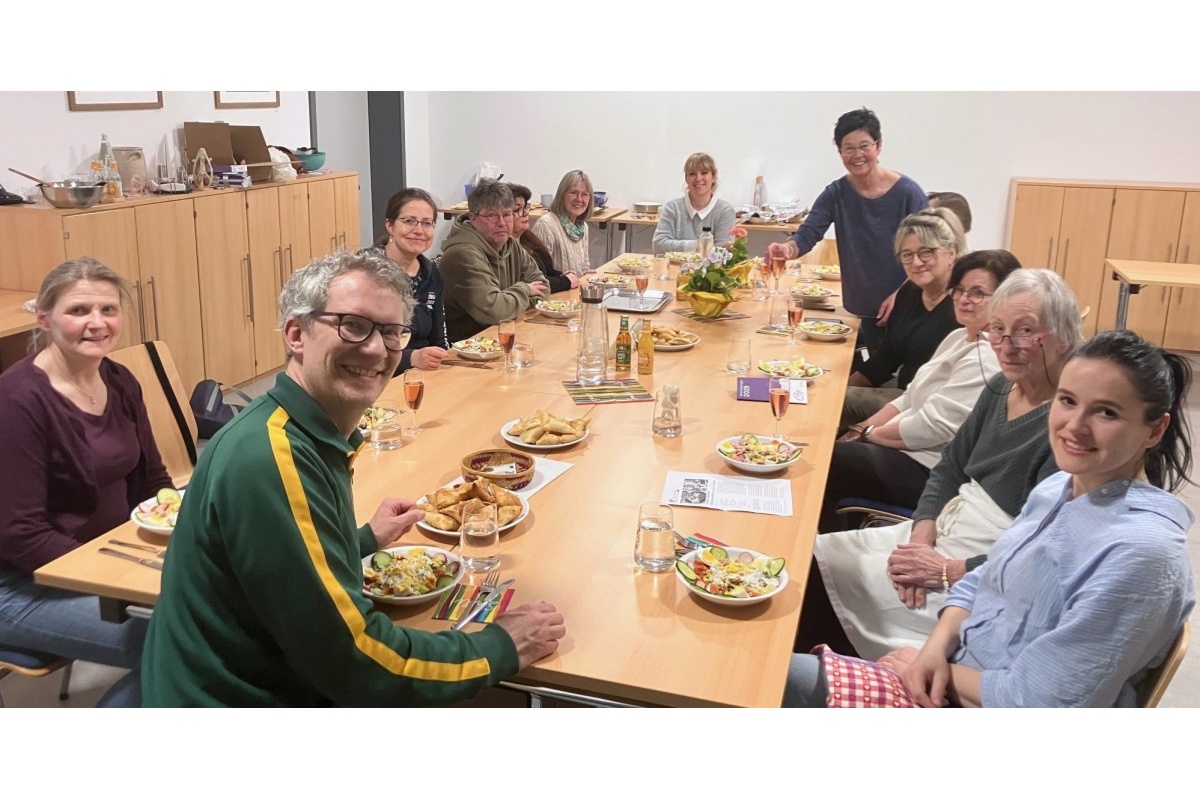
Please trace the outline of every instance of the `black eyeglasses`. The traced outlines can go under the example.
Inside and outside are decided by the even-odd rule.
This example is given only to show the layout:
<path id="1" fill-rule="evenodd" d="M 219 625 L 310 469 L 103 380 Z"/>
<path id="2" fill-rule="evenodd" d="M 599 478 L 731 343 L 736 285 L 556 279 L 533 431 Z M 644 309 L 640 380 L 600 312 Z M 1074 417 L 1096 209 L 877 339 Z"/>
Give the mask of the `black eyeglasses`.
<path id="1" fill-rule="evenodd" d="M 902 251 L 897 254 L 899 261 L 906 266 L 913 264 L 916 259 L 924 263 L 932 261 L 937 253 L 942 248 L 922 248 L 916 251 Z"/>
<path id="2" fill-rule="evenodd" d="M 387 350 L 395 352 L 402 351 L 411 337 L 411 327 L 405 324 L 393 323 L 379 323 L 357 314 L 333 312 L 320 312 L 312 314 L 315 317 L 336 317 L 336 322 L 329 323 L 335 326 L 341 339 L 346 342 L 356 344 L 366 341 L 375 330 L 379 331 L 384 345 Z"/>
<path id="3" fill-rule="evenodd" d="M 961 286 L 956 286 L 951 291 L 952 297 L 956 300 L 965 295 L 969 302 L 976 304 L 982 303 L 993 294 L 985 292 L 978 287 L 974 287 L 967 289 Z"/>
<path id="4" fill-rule="evenodd" d="M 528 217 L 530 212 L 529 206 L 522 206 L 513 208 L 513 213 L 514 217 Z"/>
<path id="5" fill-rule="evenodd" d="M 396 221 L 406 228 L 411 229 L 419 227 L 426 231 L 433 231 L 436 225 L 435 221 L 431 220 L 423 220 L 412 217 L 399 217 Z"/>

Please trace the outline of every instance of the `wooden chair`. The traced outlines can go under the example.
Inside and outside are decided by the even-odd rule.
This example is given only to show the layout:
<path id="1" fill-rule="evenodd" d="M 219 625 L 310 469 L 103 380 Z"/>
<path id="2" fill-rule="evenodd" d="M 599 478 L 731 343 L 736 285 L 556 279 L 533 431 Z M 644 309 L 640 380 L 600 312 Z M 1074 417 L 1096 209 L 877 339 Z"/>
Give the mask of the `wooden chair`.
<path id="1" fill-rule="evenodd" d="M 844 516 L 849 515 L 857 515 L 851 519 L 858 519 L 857 528 L 861 529 L 901 523 L 911 521 L 911 517 L 914 510 L 876 501 L 853 497 L 847 497 L 840 500 L 837 505 L 836 514 Z"/>
<path id="2" fill-rule="evenodd" d="M 1177 671 L 1186 654 L 1190 636 L 1190 623 L 1185 621 L 1174 644 L 1162 664 L 1150 671 L 1145 678 L 1139 691 L 1142 708 L 1153 708 L 1157 707 L 1170 682 Z"/>
<path id="3" fill-rule="evenodd" d="M 840 260 L 835 239 L 823 239 L 807 253 L 798 259 L 800 263 L 808 265 L 820 265 L 829 266 L 840 265 Z"/>
<path id="4" fill-rule="evenodd" d="M 67 659 L 61 659 L 52 655 L 31 651 L 7 648 L 0 644 L 0 680 L 12 673 L 20 674 L 32 677 L 41 677 L 62 669 L 63 673 L 59 696 L 60 701 L 69 697 L 69 684 L 73 662 Z M 0 695 L 0 709 L 5 707 L 2 695 Z"/>
<path id="5" fill-rule="evenodd" d="M 195 467 L 197 427 L 190 403 L 169 348 L 161 340 L 138 344 L 112 353 L 109 357 L 131 370 L 141 385 L 144 399 L 156 443 L 168 472 L 177 486 L 186 485 Z"/>

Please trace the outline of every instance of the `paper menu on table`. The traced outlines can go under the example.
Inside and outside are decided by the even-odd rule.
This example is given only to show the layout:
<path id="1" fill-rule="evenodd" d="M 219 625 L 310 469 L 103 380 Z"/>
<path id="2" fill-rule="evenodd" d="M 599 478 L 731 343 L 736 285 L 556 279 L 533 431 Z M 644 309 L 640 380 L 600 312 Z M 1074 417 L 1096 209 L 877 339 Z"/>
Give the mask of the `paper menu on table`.
<path id="1" fill-rule="evenodd" d="M 768 479 L 673 471 L 668 471 L 661 499 L 663 504 L 786 516 L 793 516 L 790 479 Z"/>
<path id="2" fill-rule="evenodd" d="M 769 391 L 771 378 L 765 377 L 737 377 L 736 399 L 740 400 L 759 401 L 766 402 L 770 400 Z M 807 404 L 807 394 L 808 382 L 801 379 L 789 379 L 789 402 L 800 404 Z"/>

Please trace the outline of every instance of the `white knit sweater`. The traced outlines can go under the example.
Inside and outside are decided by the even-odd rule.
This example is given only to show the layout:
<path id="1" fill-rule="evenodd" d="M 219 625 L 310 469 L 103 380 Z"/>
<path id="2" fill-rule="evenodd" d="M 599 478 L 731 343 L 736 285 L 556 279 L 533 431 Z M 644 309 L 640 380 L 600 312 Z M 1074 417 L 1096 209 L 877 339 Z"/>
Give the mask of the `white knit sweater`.
<path id="1" fill-rule="evenodd" d="M 567 235 L 560 221 L 554 213 L 546 213 L 537 219 L 531 226 L 532 232 L 546 245 L 552 256 L 554 266 L 563 273 L 574 272 L 580 276 L 590 268 L 590 261 L 588 245 L 589 239 L 586 223 L 583 237 L 577 242 L 572 241 Z"/>
<path id="2" fill-rule="evenodd" d="M 899 410 L 899 433 L 907 448 L 903 452 L 930 469 L 940 460 L 942 450 L 962 425 L 975 405 L 987 379 L 1000 370 L 994 350 L 982 339 L 975 342 L 966 341 L 966 329 L 960 328 L 951 332 L 938 347 L 931 359 L 918 370 L 904 394 L 889 403 Z"/>

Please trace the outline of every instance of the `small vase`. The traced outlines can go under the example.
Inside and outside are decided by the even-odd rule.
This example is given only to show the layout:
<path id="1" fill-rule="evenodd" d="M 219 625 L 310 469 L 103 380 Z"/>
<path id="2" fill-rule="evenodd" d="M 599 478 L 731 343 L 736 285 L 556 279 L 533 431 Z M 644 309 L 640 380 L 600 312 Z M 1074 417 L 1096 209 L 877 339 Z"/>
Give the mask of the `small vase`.
<path id="1" fill-rule="evenodd" d="M 696 316 L 707 318 L 719 318 L 732 301 L 718 294 L 707 292 L 695 292 L 688 295 L 688 299 Z"/>

